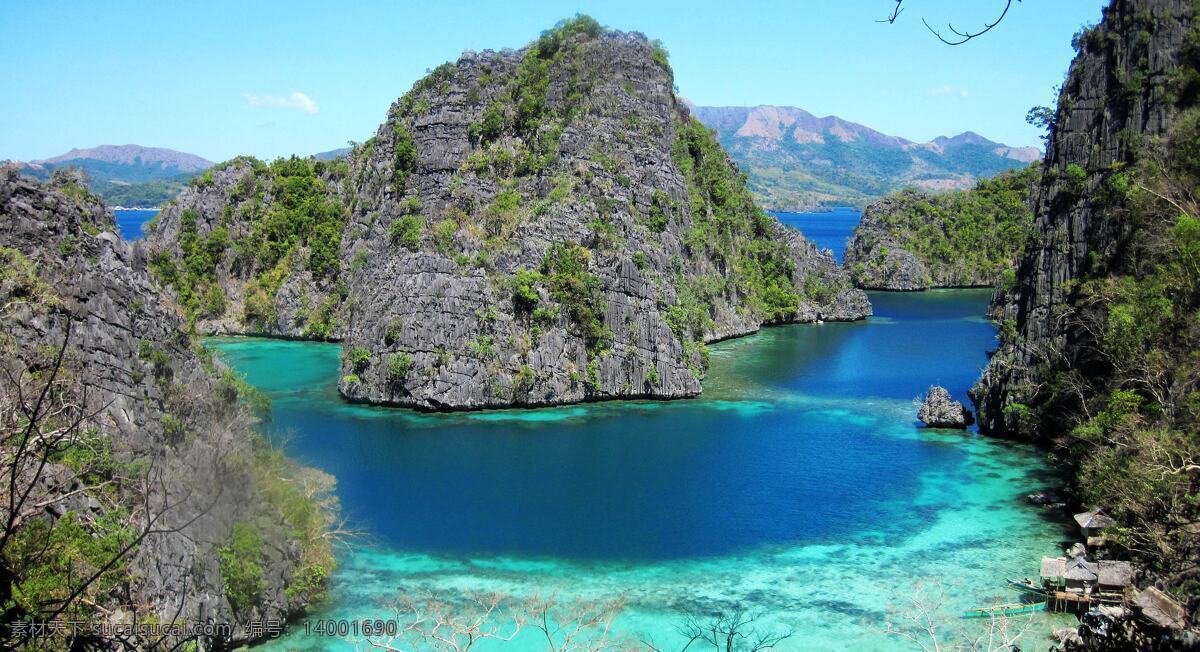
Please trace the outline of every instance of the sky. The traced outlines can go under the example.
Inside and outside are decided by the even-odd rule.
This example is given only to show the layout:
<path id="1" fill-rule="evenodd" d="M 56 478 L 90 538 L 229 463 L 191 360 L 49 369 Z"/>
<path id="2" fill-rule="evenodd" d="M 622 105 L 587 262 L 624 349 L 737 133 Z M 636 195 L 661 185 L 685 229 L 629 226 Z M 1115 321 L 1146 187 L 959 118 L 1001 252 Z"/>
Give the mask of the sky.
<path id="1" fill-rule="evenodd" d="M 991 32 L 963 46 L 949 47 L 937 41 L 921 22 L 969 29 L 993 18 L 1003 7 L 1003 0 L 904 0 L 905 10 L 894 24 L 876 22 L 892 11 L 894 0 L 795 0 L 788 2 L 705 0 L 662 2 L 623 0 L 559 2 L 375 1 L 142 2 L 111 0 L 106 2 L 6 0 L 0 35 L 0 159 L 35 160 L 98 144 L 136 144 L 176 149 L 219 161 L 244 153 L 264 158 L 329 150 L 371 137 L 391 104 L 430 69 L 468 50 L 519 48 L 560 19 L 583 11 L 611 28 L 641 32 L 665 42 L 681 94 L 699 105 L 748 106 L 763 104 L 800 107 L 820 116 L 832 114 L 916 142 L 970 130 L 1011 146 L 1040 145 L 1040 132 L 1023 121 L 1029 107 L 1052 104 L 1073 55 L 1069 41 L 1081 26 L 1098 22 L 1102 0 L 1031 0 L 1015 3 L 1004 21 Z"/>

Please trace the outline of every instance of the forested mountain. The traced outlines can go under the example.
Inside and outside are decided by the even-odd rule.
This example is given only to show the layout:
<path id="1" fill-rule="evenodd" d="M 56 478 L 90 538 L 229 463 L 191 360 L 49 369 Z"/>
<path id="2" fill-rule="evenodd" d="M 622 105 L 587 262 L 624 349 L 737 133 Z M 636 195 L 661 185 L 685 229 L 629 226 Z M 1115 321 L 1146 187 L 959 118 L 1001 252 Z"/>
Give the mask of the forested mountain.
<path id="1" fill-rule="evenodd" d="M 161 204 L 173 198 L 183 187 L 187 180 L 199 172 L 212 166 L 212 162 L 195 155 L 164 148 L 145 147 L 137 145 L 103 145 L 94 148 L 73 149 L 64 154 L 47 159 L 15 164 L 21 173 L 43 180 L 48 179 L 54 170 L 70 167 L 80 169 L 85 173 L 88 187 L 102 197 L 108 205 L 149 207 Z"/>
<path id="2" fill-rule="evenodd" d="M 941 137 L 921 144 L 833 116 L 817 117 L 800 108 L 767 106 L 747 107 L 694 107 L 692 111 L 701 122 L 715 131 L 720 142 L 749 177 L 749 185 L 757 200 L 771 210 L 799 210 L 833 206 L 862 206 L 888 193 L 908 187 L 932 191 L 970 188 L 976 180 L 1026 165 L 1041 156 L 1036 148 L 1006 146 L 969 131 L 953 137 Z"/>

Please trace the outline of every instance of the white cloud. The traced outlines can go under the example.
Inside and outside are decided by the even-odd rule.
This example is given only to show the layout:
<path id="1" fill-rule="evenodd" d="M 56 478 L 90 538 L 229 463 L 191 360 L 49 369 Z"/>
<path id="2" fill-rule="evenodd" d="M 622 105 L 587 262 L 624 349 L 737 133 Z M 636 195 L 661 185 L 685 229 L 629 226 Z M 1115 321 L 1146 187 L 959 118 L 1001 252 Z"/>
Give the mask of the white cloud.
<path id="1" fill-rule="evenodd" d="M 268 107 L 298 110 L 310 114 L 316 114 L 319 110 L 315 102 L 302 92 L 294 92 L 285 97 L 265 95 L 244 94 L 244 98 L 249 105 L 256 107 Z"/>
<path id="2" fill-rule="evenodd" d="M 931 90 L 926 93 L 927 96 L 931 97 L 951 95 L 966 98 L 969 96 L 969 92 L 965 89 L 949 85 L 944 85 Z"/>

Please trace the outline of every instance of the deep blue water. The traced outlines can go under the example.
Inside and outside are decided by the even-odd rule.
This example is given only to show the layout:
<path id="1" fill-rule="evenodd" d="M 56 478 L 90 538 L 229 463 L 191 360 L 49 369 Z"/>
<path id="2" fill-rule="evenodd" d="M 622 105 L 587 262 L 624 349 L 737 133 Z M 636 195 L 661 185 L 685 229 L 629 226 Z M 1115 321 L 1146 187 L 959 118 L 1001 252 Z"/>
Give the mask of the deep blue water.
<path id="1" fill-rule="evenodd" d="M 158 209 L 148 210 L 115 210 L 114 214 L 120 235 L 126 240 L 131 241 L 137 240 L 144 237 L 143 226 L 159 213 Z"/>
<path id="2" fill-rule="evenodd" d="M 772 213 L 784 224 L 800 230 L 811 241 L 821 249 L 832 249 L 835 259 L 839 264 L 843 263 L 845 246 L 861 216 L 861 212 L 853 209 L 840 208 L 832 211 L 812 213 L 798 213 L 778 212 Z"/>
<path id="3" fill-rule="evenodd" d="M 877 522 L 882 502 L 909 498 L 918 490 L 920 474 L 932 467 L 954 466 L 963 453 L 939 444 L 918 445 L 881 434 L 877 422 L 853 414 L 854 400 L 911 399 L 936 381 L 963 398 L 993 340 L 994 327 L 977 317 L 985 308 L 988 292 L 872 294 L 876 317 L 867 322 L 786 327 L 716 346 L 717 366 L 703 399 L 670 403 L 604 404 L 548 410 L 494 412 L 470 415 L 428 415 L 344 405 L 336 396 L 337 346 L 255 340 L 221 340 L 218 347 L 237 368 L 276 397 L 273 428 L 291 433 L 289 447 L 300 458 L 337 476 L 343 505 L 389 544 L 407 550 L 459 554 L 514 554 L 592 559 L 664 559 L 724 554 L 765 544 L 838 540 Z M 889 515 L 888 531 L 907 532 L 931 516 L 918 511 Z M 808 409 L 805 402 L 843 402 L 847 408 Z"/>
<path id="4" fill-rule="evenodd" d="M 942 611 L 948 638 L 957 638 L 962 609 L 1014 600 L 1003 579 L 1036 574 L 1039 556 L 1058 552 L 1069 531 L 1020 499 L 1022 492 L 1059 483 L 1033 448 L 958 431 L 929 430 L 916 423 L 913 399 L 938 382 L 962 400 L 994 343 L 995 327 L 983 319 L 988 290 L 953 290 L 918 293 L 871 293 L 876 316 L 859 323 L 784 326 L 713 346 L 713 364 L 700 398 L 666 403 L 615 402 L 547 409 L 428 415 L 405 410 L 346 405 L 337 397 L 338 345 L 243 338 L 210 339 L 209 343 L 274 400 L 269 431 L 295 459 L 334 474 L 344 515 L 368 536 L 340 552 L 329 600 L 313 618 L 395 618 L 389 607 L 397 595 L 428 591 L 453 599 L 467 591 L 495 591 L 519 598 L 541 593 L 588 600 L 625 596 L 629 605 L 614 621 L 614 630 L 671 650 L 684 647 L 678 628 L 685 614 L 728 612 L 736 607 L 763 614 L 762 626 L 794 631 L 780 650 L 903 650 L 906 644 L 884 635 L 887 614 L 923 583 L 936 582 L 948 592 Z M 358 650 L 362 641 L 306 637 L 301 629 L 266 647 L 270 650 Z M 1028 644 L 1036 650 L 1047 632 L 1070 623 L 1070 616 L 1043 615 L 1032 626 Z M 511 645 L 480 649 L 545 650 L 545 639 L 524 635 Z"/>

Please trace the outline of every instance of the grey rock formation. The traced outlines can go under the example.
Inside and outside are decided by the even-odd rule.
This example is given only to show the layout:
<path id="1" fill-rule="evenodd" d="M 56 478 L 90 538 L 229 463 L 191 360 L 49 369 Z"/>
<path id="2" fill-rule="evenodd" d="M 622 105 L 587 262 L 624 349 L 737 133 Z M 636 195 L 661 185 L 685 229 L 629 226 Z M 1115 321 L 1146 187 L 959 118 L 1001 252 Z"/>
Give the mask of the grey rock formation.
<path id="1" fill-rule="evenodd" d="M 971 189 L 941 194 L 930 194 L 910 189 L 891 194 L 868 206 L 847 245 L 845 266 L 857 286 L 868 289 L 909 291 L 936 288 L 991 287 L 1007 272 L 1011 273 L 1014 257 L 1027 240 L 1032 217 L 1029 205 L 1030 190 L 1037 177 L 1036 169 L 1027 168 L 980 181 Z"/>
<path id="2" fill-rule="evenodd" d="M 273 300 L 273 320 L 260 327 L 237 322 L 252 267 L 224 259 L 216 272 L 232 306 L 222 317 L 200 319 L 203 330 L 310 336 L 311 305 L 327 305 L 336 319 L 327 336 L 344 341 L 341 393 L 347 400 L 434 410 L 546 405 L 618 398 L 677 398 L 697 395 L 707 362 L 705 343 L 755 332 L 765 324 L 852 320 L 870 315 L 870 304 L 829 256 L 755 207 L 733 163 L 672 93 L 673 75 L 644 35 L 609 32 L 568 33 L 518 51 L 469 53 L 440 67 L 394 104 L 376 135 L 348 155 L 349 173 L 321 178 L 347 212 L 341 239 L 341 265 L 335 278 L 315 280 L 294 263 Z M 195 211 L 201 236 L 224 221 L 235 234 L 253 229 L 237 222 L 246 199 L 236 191 L 251 165 L 232 165 L 215 173 L 211 184 L 194 188 L 163 213 L 149 246 L 177 254 L 183 210 Z M 269 204 L 274 194 L 268 179 L 259 198 Z"/>
<path id="3" fill-rule="evenodd" d="M 911 291 L 924 290 L 937 285 L 931 272 L 914 253 L 898 242 L 893 231 L 887 223 L 888 216 L 896 212 L 905 210 L 906 203 L 897 196 L 888 196 L 868 206 L 864 211 L 860 222 L 846 246 L 844 264 L 858 287 L 874 290 Z"/>
<path id="4" fill-rule="evenodd" d="M 918 418 L 929 427 L 964 429 L 974 422 L 973 416 L 961 403 L 953 400 L 948 390 L 939 386 L 932 386 L 928 391 L 927 395 L 918 413 Z"/>
<path id="5" fill-rule="evenodd" d="M 19 264 L 0 276 L 0 361 L 10 370 L 38 369 L 45 351 L 55 351 L 69 334 L 65 365 L 79 389 L 68 397 L 82 402 L 88 425 L 112 445 L 113 457 L 121 463 L 142 463 L 153 469 L 157 480 L 147 492 L 125 495 L 135 515 L 146 495 L 152 510 L 162 511 L 155 529 L 178 530 L 148 535 L 130 560 L 129 603 L 107 605 L 116 619 L 138 604 L 140 619 L 155 618 L 162 622 L 210 622 L 230 626 L 235 640 L 247 640 L 246 622 L 261 618 L 286 618 L 304 609 L 306 596 L 285 591 L 303 562 L 300 549 L 281 513 L 259 491 L 252 468 L 258 441 L 253 418 L 218 377 L 220 371 L 191 340 L 170 300 L 155 288 L 146 271 L 145 251 L 120 239 L 112 214 L 78 182 L 58 174 L 50 186 L 4 171 L 0 178 L 0 253 L 36 267 L 36 281 L 25 277 Z M 264 542 L 263 585 L 256 601 L 236 614 L 226 598 L 216 550 L 228 542 L 234 521 L 253 522 Z M 88 493 L 72 493 L 86 486 L 68 467 L 54 463 L 40 478 L 36 493 L 54 500 L 48 512 L 55 519 L 67 512 L 94 513 L 101 505 Z"/>
<path id="6" fill-rule="evenodd" d="M 1018 267 L 1015 287 L 994 296 L 991 315 L 1015 321 L 1015 335 L 1004 340 L 971 393 L 984 432 L 1015 433 L 1040 417 L 1042 404 L 1049 397 L 1040 391 L 1059 362 L 1068 361 L 1083 375 L 1104 373 L 1102 369 L 1090 367 L 1088 338 L 1077 321 L 1062 318 L 1075 299 L 1076 281 L 1091 270 L 1118 270 L 1125 264 L 1121 244 L 1129 226 L 1120 212 L 1105 212 L 1096 197 L 1102 196 L 1102 185 L 1108 172 L 1135 159 L 1139 144 L 1165 135 L 1177 114 L 1168 85 L 1178 62 L 1185 35 L 1195 18 L 1189 3 L 1183 0 L 1114 0 L 1089 38 L 1084 39 L 1063 86 L 1043 168 L 1042 184 L 1035 190 L 1037 246 L 1028 247 Z M 1077 166 L 1087 173 L 1081 181 L 1069 178 L 1068 167 Z"/>

